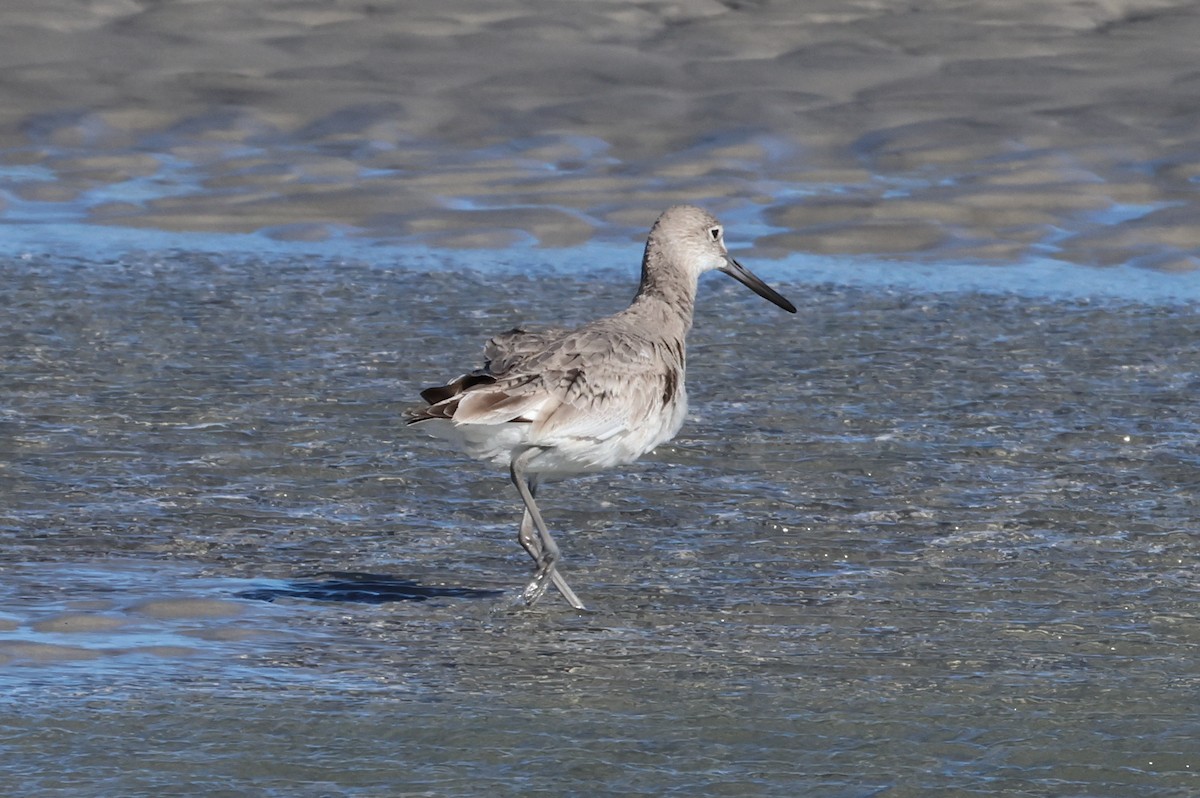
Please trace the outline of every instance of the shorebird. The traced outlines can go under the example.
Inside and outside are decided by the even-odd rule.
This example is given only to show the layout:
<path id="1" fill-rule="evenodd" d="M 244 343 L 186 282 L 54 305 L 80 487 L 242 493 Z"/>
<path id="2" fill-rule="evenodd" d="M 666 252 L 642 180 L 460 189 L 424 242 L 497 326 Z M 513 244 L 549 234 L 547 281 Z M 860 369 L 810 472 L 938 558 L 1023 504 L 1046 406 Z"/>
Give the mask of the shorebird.
<path id="1" fill-rule="evenodd" d="M 526 605 L 534 605 L 552 584 L 576 610 L 585 608 L 558 570 L 559 552 L 534 499 L 541 480 L 599 471 L 634 461 L 675 436 L 686 417 L 685 338 L 691 327 L 699 275 L 712 270 L 722 271 L 786 311 L 796 313 L 794 305 L 735 260 L 726 249 L 723 227 L 712 215 L 698 207 L 683 205 L 669 208 L 656 221 L 648 234 L 638 291 L 628 309 L 571 330 L 528 331 L 519 327 L 491 338 L 484 347 L 485 365 L 444 385 L 420 391 L 427 406 L 407 411 L 407 423 L 456 444 L 472 457 L 507 467 L 525 507 L 517 539 L 535 563 L 535 574 L 521 595 Z"/>

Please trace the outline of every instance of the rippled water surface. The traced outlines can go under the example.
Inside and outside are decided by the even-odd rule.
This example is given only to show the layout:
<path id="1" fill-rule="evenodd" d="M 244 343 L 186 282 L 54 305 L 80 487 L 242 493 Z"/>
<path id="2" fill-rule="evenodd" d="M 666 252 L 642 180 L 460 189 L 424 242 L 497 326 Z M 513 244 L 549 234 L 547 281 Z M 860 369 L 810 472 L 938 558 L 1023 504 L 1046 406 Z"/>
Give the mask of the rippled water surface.
<path id="1" fill-rule="evenodd" d="M 694 413 L 680 437 L 638 468 L 547 486 L 543 506 L 564 547 L 566 573 L 593 610 L 582 615 L 551 599 L 529 612 L 512 606 L 528 565 L 514 538 L 519 503 L 504 475 L 467 462 L 401 426 L 397 413 L 427 377 L 473 361 L 483 335 L 525 319 L 566 322 L 622 305 L 630 286 L 600 279 L 545 279 L 298 261 L 217 261 L 183 257 L 101 264 L 7 261 L 1 267 L 5 385 L 0 638 L 3 772 L 28 795 L 728 794 L 733 795 L 1188 795 L 1197 791 L 1196 445 L 1196 314 L 1191 306 L 1053 301 L 970 293 L 936 295 L 782 284 L 801 310 L 790 318 L 722 277 L 706 279 L 690 357 Z M 330 571 L 406 580 L 429 589 L 429 600 L 381 602 L 294 594 L 292 582 L 331 584 Z"/>
<path id="2" fill-rule="evenodd" d="M 895 256 L 929 262 L 974 260 L 1012 266 L 1038 257 L 1063 263 L 1177 273 L 1197 270 L 1196 187 L 1200 169 L 1194 44 L 1200 34 L 1200 9 L 1189 0 L 1047 3 L 1040 0 L 858 2 L 845 0 L 665 3 L 443 0 L 384 2 L 73 0 L 8 0 L 0 14 L 0 240 L 39 253 L 50 242 L 94 253 L 99 240 L 124 239 L 168 246 L 158 232 L 243 233 L 277 243 L 372 242 L 494 248 L 529 242 L 556 248 L 640 234 L 667 204 L 700 201 L 747 222 L 741 238 L 774 259 L 804 253 Z"/>
<path id="3" fill-rule="evenodd" d="M 1112 2 L 589 2 L 12 0 L 0 8 L 0 788 L 2 796 L 689 796 L 1189 798 L 1200 793 L 1197 393 L 1200 389 L 1197 67 L 1200 6 L 1175 0 Z M 564 551 L 563 569 L 591 610 L 579 614 L 552 596 L 530 611 L 515 603 L 530 566 L 516 539 L 520 502 L 505 476 L 404 427 L 399 415 L 422 387 L 474 367 L 485 338 L 520 323 L 565 326 L 622 308 L 633 292 L 642 237 L 658 211 L 683 200 L 718 211 L 738 256 L 800 306 L 791 317 L 720 276 L 705 277 L 689 353 L 691 416 L 679 437 L 633 468 L 546 486 L 538 499 Z"/>

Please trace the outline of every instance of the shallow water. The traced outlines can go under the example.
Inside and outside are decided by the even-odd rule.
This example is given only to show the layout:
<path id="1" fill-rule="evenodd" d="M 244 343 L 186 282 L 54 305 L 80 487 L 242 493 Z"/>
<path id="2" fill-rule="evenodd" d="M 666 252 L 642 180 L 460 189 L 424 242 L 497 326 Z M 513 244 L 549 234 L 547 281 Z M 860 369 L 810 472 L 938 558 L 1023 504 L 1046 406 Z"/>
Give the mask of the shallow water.
<path id="1" fill-rule="evenodd" d="M 315 4 L 295 0 L 164 2 L 145 0 L 9 0 L 0 17 L 0 243 L 35 253 L 114 246 L 207 248 L 203 238 L 164 240 L 159 232 L 240 233 L 298 247 L 343 241 L 492 249 L 526 243 L 558 248 L 640 237 L 657 213 L 671 203 L 702 201 L 736 222 L 759 258 L 796 254 L 896 256 L 909 261 L 1020 265 L 1031 260 L 1176 273 L 1197 271 L 1196 183 L 1200 170 L 1194 43 L 1200 35 L 1200 8 L 1186 0 L 1050 3 L 1038 0 L 893 2 L 589 3 L 586 7 L 543 0 Z"/>
<path id="2" fill-rule="evenodd" d="M 759 795 L 768 796 L 1191 796 L 1199 793 L 1197 679 L 1197 266 L 1196 5 L 1168 0 L 1103 3 L 691 3 L 415 2 L 400 4 L 17 0 L 0 11 L 0 794 L 39 796 Z M 515 539 L 520 503 L 506 478 L 402 427 L 398 415 L 422 386 L 475 365 L 484 338 L 518 323 L 567 325 L 621 308 L 632 293 L 641 239 L 657 211 L 683 200 L 719 211 L 738 256 L 800 306 L 792 318 L 718 275 L 705 279 L 689 356 L 692 415 L 680 436 L 634 468 L 547 486 L 541 501 L 586 614 L 549 598 L 530 612 L 514 604 L 530 567 Z"/>
<path id="3" fill-rule="evenodd" d="M 564 548 L 566 574 L 592 610 L 581 615 L 552 599 L 527 612 L 512 605 L 529 569 L 514 536 L 519 504 L 504 475 L 467 462 L 398 424 L 397 413 L 427 376 L 473 360 L 484 334 L 521 320 L 570 321 L 621 305 L 628 288 L 595 278 L 544 281 L 297 261 L 217 262 L 186 258 L 94 265 L 5 261 L 2 271 L 6 457 L 0 539 L 6 562 L 0 593 L 3 772 L 26 795 L 228 795 L 572 794 L 697 795 L 1188 795 L 1197 791 L 1195 486 L 1196 315 L 1192 306 L 1052 301 L 968 293 L 934 295 L 783 284 L 801 312 L 790 318 L 720 276 L 706 280 L 690 358 L 694 415 L 679 438 L 637 468 L 547 486 L 543 507 Z M 373 603 L 288 597 L 293 580 L 329 581 L 322 571 L 385 575 L 432 587 L 501 591 L 480 597 Z"/>

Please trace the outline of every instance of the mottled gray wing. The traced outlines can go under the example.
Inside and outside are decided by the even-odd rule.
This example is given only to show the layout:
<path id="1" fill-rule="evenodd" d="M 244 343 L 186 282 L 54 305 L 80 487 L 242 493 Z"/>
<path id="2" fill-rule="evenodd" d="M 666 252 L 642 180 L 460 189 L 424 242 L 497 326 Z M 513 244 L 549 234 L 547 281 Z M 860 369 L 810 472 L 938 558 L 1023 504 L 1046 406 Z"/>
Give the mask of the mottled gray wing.
<path id="1" fill-rule="evenodd" d="M 502 416 L 518 409 L 513 406 L 524 402 L 504 402 L 509 398 L 504 386 L 485 391 L 495 385 L 503 376 L 529 357 L 543 351 L 556 339 L 566 334 L 568 330 L 556 329 L 532 331 L 521 328 L 515 328 L 488 339 L 484 347 L 485 362 L 482 367 L 442 385 L 425 388 L 420 394 L 430 407 L 409 409 L 406 413 L 411 423 L 431 418 L 455 419 L 460 423 L 501 423 L 519 418 L 520 412 L 514 412 L 507 418 Z M 459 412 L 464 399 L 473 395 L 466 412 Z"/>
<path id="2" fill-rule="evenodd" d="M 529 330 L 519 327 L 495 336 L 488 340 L 484 348 L 485 365 L 483 370 L 494 376 L 503 375 L 511 370 L 518 369 L 525 360 L 541 354 L 551 348 L 556 341 L 565 337 L 571 332 L 567 329 L 553 328 L 541 330 Z"/>
<path id="3" fill-rule="evenodd" d="M 530 441 L 548 441 L 560 436 L 604 439 L 644 423 L 673 398 L 682 381 L 682 341 L 668 346 L 624 328 L 596 323 L 574 331 L 551 330 L 534 332 L 518 329 L 491 338 L 485 347 L 486 367 L 451 384 L 455 396 L 431 395 L 442 400 L 439 410 L 459 424 L 499 424 L 517 421 L 532 423 Z"/>
<path id="4" fill-rule="evenodd" d="M 541 388 L 550 398 L 540 407 L 529 440 L 544 440 L 562 436 L 604 439 L 645 423 L 660 412 L 664 404 L 673 397 L 682 377 L 680 360 L 673 349 L 629 331 L 600 326 L 583 328 L 558 339 L 550 349 L 527 358 L 521 364 L 521 371 L 529 370 L 525 376 L 541 375 Z"/>

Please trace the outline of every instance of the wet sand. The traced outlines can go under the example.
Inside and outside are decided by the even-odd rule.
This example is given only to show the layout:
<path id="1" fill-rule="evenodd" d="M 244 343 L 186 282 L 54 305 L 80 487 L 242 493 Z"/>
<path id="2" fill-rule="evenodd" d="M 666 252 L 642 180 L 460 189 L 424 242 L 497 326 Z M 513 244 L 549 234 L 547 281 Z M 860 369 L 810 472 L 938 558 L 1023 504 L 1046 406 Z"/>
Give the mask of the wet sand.
<path id="1" fill-rule="evenodd" d="M 399 412 L 428 374 L 473 361 L 486 333 L 531 319 L 566 324 L 621 305 L 631 286 L 592 278 L 515 276 L 286 260 L 225 261 L 185 255 L 112 264 L 0 260 L 0 355 L 7 391 L 0 424 L 9 448 L 1 461 L 0 774 L 27 795 L 564 795 L 1055 795 L 1174 798 L 1196 792 L 1196 470 L 1198 316 L 1187 306 L 781 284 L 800 310 L 789 318 L 721 275 L 705 280 L 688 360 L 692 414 L 679 438 L 636 467 L 545 486 L 538 499 L 563 548 L 563 567 L 594 609 L 581 615 L 554 601 L 513 609 L 530 567 L 515 541 L 520 505 L 505 475 L 402 428 Z M 417 586 L 416 599 L 375 600 L 332 585 L 332 570 Z"/>
<path id="2" fill-rule="evenodd" d="M 299 243 L 341 236 L 458 247 L 498 247 L 532 240 L 549 247 L 570 247 L 598 237 L 637 236 L 667 203 L 694 200 L 762 222 L 754 234 L 758 257 L 795 253 L 860 254 L 953 263 L 970 259 L 1009 264 L 1040 256 L 1093 267 L 1126 264 L 1171 272 L 1193 270 L 1197 265 L 1196 178 L 1200 172 L 1195 41 L 1200 40 L 1200 9 L 1188 1 L 1048 3 L 1023 0 L 1001 2 L 672 4 L 419 2 L 396 4 L 94 2 L 86 5 L 24 1 L 5 5 L 0 43 L 0 186 L 8 192 L 8 221 L 60 218 L 131 229 L 256 232 Z"/>

